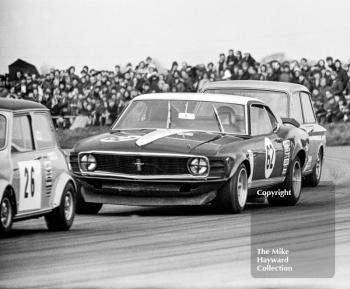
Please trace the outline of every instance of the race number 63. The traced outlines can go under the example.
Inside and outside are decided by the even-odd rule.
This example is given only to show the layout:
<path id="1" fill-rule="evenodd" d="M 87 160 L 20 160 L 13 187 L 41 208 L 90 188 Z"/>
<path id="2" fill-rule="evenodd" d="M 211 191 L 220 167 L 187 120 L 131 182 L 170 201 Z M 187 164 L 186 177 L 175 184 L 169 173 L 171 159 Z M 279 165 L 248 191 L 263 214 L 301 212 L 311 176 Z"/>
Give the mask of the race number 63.
<path id="1" fill-rule="evenodd" d="M 19 188 L 19 211 L 32 210 L 41 208 L 41 197 L 42 193 L 41 190 L 42 186 L 41 165 L 40 161 L 36 160 L 37 161 L 24 161 L 18 163 L 19 171 L 19 179 L 20 183 Z"/>

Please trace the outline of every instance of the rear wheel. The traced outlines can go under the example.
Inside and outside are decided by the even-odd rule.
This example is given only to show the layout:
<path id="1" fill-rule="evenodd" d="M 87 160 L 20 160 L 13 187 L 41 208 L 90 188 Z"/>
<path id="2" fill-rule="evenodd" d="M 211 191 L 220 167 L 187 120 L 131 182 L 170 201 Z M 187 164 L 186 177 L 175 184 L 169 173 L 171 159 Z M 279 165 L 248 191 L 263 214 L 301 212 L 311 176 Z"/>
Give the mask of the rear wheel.
<path id="1" fill-rule="evenodd" d="M 14 214 L 13 203 L 11 198 L 11 194 L 7 191 L 3 195 L 0 206 L 0 218 L 1 216 L 0 225 L 0 235 L 4 235 L 10 231 L 12 226 Z"/>
<path id="2" fill-rule="evenodd" d="M 70 183 L 68 183 L 65 188 L 61 198 L 61 201 L 59 207 L 55 208 L 52 212 L 45 216 L 46 223 L 49 230 L 54 231 L 64 231 L 69 230 L 74 220 L 75 214 L 75 210 L 76 196 L 74 186 Z"/>
<path id="3" fill-rule="evenodd" d="M 248 192 L 248 176 L 246 168 L 244 164 L 241 164 L 232 178 L 221 188 L 215 201 L 216 205 L 221 209 L 226 212 L 235 213 L 240 213 L 244 208 L 246 204 Z"/>
<path id="4" fill-rule="evenodd" d="M 85 202 L 85 201 L 82 196 L 80 190 L 78 190 L 77 196 L 76 213 L 79 214 L 97 214 L 100 210 L 101 209 L 103 204 L 97 203 L 93 203 Z"/>
<path id="5" fill-rule="evenodd" d="M 302 181 L 302 166 L 299 157 L 296 157 L 291 163 L 288 169 L 285 181 L 283 183 L 279 188 L 286 191 L 287 194 L 283 195 L 283 197 L 279 195 L 269 196 L 268 199 L 270 205 L 277 206 L 290 206 L 295 205 L 298 201 L 300 197 L 301 193 Z"/>
<path id="6" fill-rule="evenodd" d="M 320 181 L 322 172 L 323 160 L 323 155 L 321 150 L 320 150 L 317 155 L 316 162 L 312 171 L 312 173 L 305 176 L 305 185 L 314 187 L 318 185 Z"/>

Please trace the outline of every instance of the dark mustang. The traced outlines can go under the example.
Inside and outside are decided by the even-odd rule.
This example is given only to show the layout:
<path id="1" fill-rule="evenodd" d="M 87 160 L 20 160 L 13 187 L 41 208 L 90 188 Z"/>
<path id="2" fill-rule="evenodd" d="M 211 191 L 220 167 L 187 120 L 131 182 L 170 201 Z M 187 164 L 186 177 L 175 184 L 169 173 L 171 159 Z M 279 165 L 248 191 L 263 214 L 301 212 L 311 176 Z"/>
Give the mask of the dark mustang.
<path id="1" fill-rule="evenodd" d="M 261 188 L 272 187 L 284 190 L 284 194 L 276 194 L 267 196 L 270 203 L 276 205 L 295 205 L 300 197 L 302 170 L 307 158 L 309 141 L 307 133 L 292 125 L 285 125 L 262 101 L 247 97 L 207 94 L 176 93 L 178 94 L 152 94 L 136 97 L 129 105 L 112 127 L 110 132 L 83 140 L 76 144 L 70 156 L 71 167 L 75 178 L 80 185 L 80 189 L 77 200 L 77 213 L 97 213 L 104 203 L 132 205 L 204 205 L 212 202 L 227 212 L 239 213 L 244 209 L 248 197 L 256 196 Z"/>

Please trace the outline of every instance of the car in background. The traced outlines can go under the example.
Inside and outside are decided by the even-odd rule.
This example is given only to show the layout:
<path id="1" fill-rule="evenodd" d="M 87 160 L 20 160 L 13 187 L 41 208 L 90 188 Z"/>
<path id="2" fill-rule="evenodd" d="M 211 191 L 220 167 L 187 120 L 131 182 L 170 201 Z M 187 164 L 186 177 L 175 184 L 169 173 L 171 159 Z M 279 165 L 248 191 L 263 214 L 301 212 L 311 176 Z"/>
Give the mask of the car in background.
<path id="1" fill-rule="evenodd" d="M 49 230 L 68 230 L 72 225 L 75 214 L 75 204 L 76 184 L 70 175 L 66 157 L 57 144 L 55 131 L 49 110 L 44 106 L 35 102 L 22 100 L 13 100 L 1 98 L 0 104 L 0 207 L 1 218 L 0 225 L 0 235 L 7 234 L 11 230 L 12 222 L 44 216 Z"/>
<path id="2" fill-rule="evenodd" d="M 240 95 L 260 99 L 270 106 L 272 110 L 276 112 L 281 116 L 283 121 L 290 124 L 298 126 L 309 134 L 310 138 L 310 146 L 307 160 L 303 172 L 304 184 L 311 186 L 317 186 L 320 182 L 324 157 L 326 142 L 326 129 L 318 124 L 313 107 L 310 93 L 306 87 L 298 84 L 282 82 L 244 80 L 243 80 L 236 81 L 220 81 L 208 83 L 202 88 L 201 92 L 206 93 L 214 93 L 234 95 Z"/>
<path id="3" fill-rule="evenodd" d="M 199 205 L 214 204 L 223 211 L 237 213 L 244 209 L 249 195 L 256 196 L 256 188 L 276 186 L 291 193 L 287 196 L 270 196 L 268 200 L 272 205 L 295 205 L 301 195 L 301 177 L 308 155 L 309 137 L 306 132 L 295 127 L 284 125 L 279 117 L 275 115 L 269 107 L 261 101 L 253 98 L 213 94 L 185 93 L 144 94 L 134 98 L 112 126 L 110 132 L 85 139 L 77 143 L 70 154 L 70 161 L 73 175 L 79 186 L 77 201 L 77 212 L 97 213 L 103 204 L 108 203 L 112 204 L 158 206 L 179 205 Z"/>

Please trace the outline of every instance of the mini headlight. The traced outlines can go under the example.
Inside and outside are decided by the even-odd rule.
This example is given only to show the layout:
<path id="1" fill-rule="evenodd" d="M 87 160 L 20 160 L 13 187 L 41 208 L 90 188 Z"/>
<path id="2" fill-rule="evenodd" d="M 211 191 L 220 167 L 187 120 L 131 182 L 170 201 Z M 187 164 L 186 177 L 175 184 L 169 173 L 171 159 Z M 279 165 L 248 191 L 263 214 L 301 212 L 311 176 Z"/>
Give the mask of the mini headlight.
<path id="1" fill-rule="evenodd" d="M 207 174 L 209 169 L 209 165 L 207 159 L 199 157 L 197 159 L 197 157 L 189 160 L 188 165 L 188 169 L 191 174 L 196 176 L 203 175 Z"/>
<path id="2" fill-rule="evenodd" d="M 81 157 L 80 162 L 81 169 L 84 171 L 93 171 L 95 170 L 97 165 L 96 160 L 96 158 L 91 154 L 86 154 Z"/>

